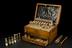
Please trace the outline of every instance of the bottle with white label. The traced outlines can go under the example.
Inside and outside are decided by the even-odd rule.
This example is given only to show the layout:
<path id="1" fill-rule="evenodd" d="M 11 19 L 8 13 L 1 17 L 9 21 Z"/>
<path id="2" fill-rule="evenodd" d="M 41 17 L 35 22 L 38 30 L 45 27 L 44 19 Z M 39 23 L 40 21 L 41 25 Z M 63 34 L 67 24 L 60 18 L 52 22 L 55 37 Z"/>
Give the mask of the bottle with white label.
<path id="1" fill-rule="evenodd" d="M 16 40 L 16 34 L 14 34 L 14 43 L 18 42 Z"/>
<path id="2" fill-rule="evenodd" d="M 12 35 L 11 38 L 11 43 L 14 44 L 14 39 Z"/>
<path id="3" fill-rule="evenodd" d="M 11 39 L 12 38 L 8 37 L 8 42 L 10 46 L 11 44 Z"/>
<path id="4" fill-rule="evenodd" d="M 5 46 L 8 47 L 8 41 L 6 37 L 5 40 Z"/>

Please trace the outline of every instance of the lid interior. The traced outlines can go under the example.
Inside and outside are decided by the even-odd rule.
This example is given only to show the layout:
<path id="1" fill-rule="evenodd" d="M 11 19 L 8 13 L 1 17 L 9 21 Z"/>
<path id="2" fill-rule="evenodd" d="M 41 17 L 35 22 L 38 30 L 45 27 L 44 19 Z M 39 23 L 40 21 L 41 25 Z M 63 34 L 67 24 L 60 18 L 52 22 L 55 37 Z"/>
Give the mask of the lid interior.
<path id="1" fill-rule="evenodd" d="M 35 20 L 45 21 L 48 22 L 49 20 L 56 24 L 58 24 L 60 16 L 61 9 L 61 5 L 48 4 L 37 3 L 36 8 L 35 16 Z"/>

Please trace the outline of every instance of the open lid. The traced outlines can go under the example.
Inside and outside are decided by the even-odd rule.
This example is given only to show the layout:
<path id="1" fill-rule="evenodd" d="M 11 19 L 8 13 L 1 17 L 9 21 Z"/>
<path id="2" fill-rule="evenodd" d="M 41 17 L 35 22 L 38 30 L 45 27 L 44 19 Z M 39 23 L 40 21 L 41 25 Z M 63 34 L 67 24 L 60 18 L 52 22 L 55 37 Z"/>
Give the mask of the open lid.
<path id="1" fill-rule="evenodd" d="M 48 4 L 38 3 L 37 3 L 36 7 L 35 16 L 34 20 L 38 20 L 48 22 L 49 20 L 53 21 L 54 24 L 55 22 L 56 26 L 59 22 L 61 10 L 61 5 Z"/>

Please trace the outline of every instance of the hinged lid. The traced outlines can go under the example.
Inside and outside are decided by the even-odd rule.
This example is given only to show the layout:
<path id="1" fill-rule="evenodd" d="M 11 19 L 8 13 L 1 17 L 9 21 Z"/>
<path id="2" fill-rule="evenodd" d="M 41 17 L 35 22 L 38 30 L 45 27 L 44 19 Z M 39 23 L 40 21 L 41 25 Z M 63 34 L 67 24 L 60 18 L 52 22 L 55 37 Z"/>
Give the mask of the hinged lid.
<path id="1" fill-rule="evenodd" d="M 38 20 L 48 22 L 49 20 L 53 21 L 54 24 L 55 22 L 56 26 L 59 22 L 61 10 L 61 5 L 48 4 L 38 3 L 37 3 L 36 7 L 35 16 L 34 20 Z"/>

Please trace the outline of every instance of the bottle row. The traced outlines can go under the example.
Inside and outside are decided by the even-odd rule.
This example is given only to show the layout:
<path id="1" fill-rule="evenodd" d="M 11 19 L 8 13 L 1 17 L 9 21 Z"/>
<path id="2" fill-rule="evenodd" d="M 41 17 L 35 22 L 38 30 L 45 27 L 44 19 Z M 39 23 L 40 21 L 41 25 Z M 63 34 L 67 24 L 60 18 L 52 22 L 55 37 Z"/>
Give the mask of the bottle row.
<path id="1" fill-rule="evenodd" d="M 5 45 L 7 48 L 7 46 L 15 44 L 18 40 L 21 40 L 21 33 L 16 33 L 18 34 L 13 34 L 13 36 L 6 37 L 5 40 Z"/>

